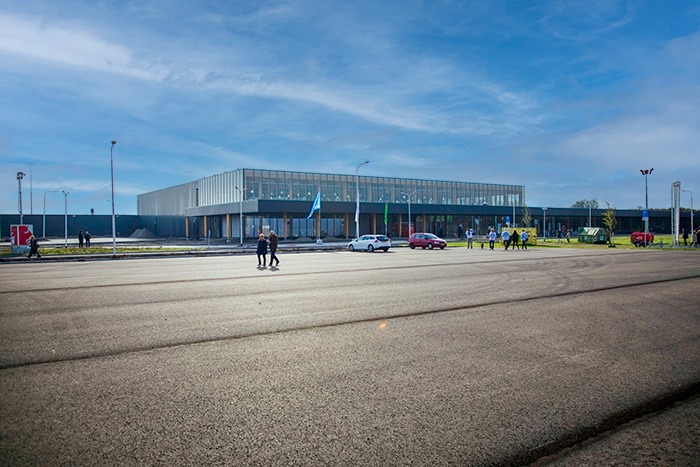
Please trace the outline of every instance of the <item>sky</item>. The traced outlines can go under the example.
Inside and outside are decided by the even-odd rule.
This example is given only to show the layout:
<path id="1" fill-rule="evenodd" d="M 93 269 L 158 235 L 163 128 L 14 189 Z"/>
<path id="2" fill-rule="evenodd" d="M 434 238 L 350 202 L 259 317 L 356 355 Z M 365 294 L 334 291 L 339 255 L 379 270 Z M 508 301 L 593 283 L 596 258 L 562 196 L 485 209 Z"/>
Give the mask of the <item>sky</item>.
<path id="1" fill-rule="evenodd" d="M 287 1 L 189 0 L 0 0 L 0 176 L 0 214 L 19 213 L 17 172 L 22 171 L 22 213 L 41 214 L 46 197 L 46 213 L 63 214 L 66 190 L 70 214 L 111 214 L 111 158 L 114 165 L 115 210 L 119 214 L 136 214 L 138 195 L 240 168 L 352 174 L 359 162 L 371 161 L 360 169 L 363 175 L 523 185 L 528 207 L 569 207 L 577 201 L 592 199 L 617 209 L 635 209 L 645 205 L 645 177 L 639 170 L 655 169 L 647 178 L 650 209 L 671 206 L 671 183 L 678 181 L 700 201 L 700 3 L 696 1 L 518 0 L 291 0 Z M 680 205 L 689 207 L 690 193 L 683 192 Z"/>

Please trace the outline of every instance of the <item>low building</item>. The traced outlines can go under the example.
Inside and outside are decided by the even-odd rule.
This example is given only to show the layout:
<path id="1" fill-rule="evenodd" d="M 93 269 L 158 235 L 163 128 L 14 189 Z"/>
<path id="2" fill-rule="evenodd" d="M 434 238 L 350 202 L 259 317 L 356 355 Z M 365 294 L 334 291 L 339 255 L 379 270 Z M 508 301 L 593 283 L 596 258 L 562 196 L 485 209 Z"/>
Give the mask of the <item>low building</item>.
<path id="1" fill-rule="evenodd" d="M 283 238 L 312 237 L 353 237 L 358 233 L 383 233 L 393 236 L 405 236 L 410 222 L 413 231 L 429 231 L 447 237 L 463 234 L 465 228 L 473 228 L 478 233 L 498 220 L 498 214 L 514 213 L 525 206 L 524 186 L 382 177 L 250 169 L 240 169 L 138 196 L 138 215 L 143 218 L 181 216 L 187 237 L 236 238 L 241 235 L 246 238 L 256 238 L 259 232 L 274 230 Z M 320 213 L 308 218 L 312 203 L 319 192 L 321 201 Z M 409 221 L 409 202 L 412 217 Z"/>

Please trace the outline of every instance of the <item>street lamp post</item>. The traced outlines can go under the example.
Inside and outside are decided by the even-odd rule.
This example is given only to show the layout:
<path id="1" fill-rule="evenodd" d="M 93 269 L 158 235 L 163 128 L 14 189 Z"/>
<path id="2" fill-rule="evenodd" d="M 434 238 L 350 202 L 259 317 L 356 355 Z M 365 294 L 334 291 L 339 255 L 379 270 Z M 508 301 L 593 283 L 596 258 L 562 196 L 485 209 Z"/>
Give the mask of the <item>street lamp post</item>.
<path id="1" fill-rule="evenodd" d="M 694 231 L 694 221 L 693 202 L 693 195 L 691 190 L 681 190 L 684 192 L 688 192 L 690 195 L 690 201 L 691 221 L 691 236 Z M 697 237 L 696 240 L 697 242 Z"/>
<path id="2" fill-rule="evenodd" d="M 30 214 L 33 215 L 33 192 L 32 171 L 32 166 L 36 164 L 34 163 L 28 163 L 29 167 L 30 177 Z"/>
<path id="3" fill-rule="evenodd" d="M 46 197 L 47 193 L 50 193 L 59 192 L 55 190 L 51 190 L 53 191 L 48 191 L 44 192 L 43 214 L 43 224 L 42 239 L 46 239 L 45 231 L 46 219 Z"/>
<path id="4" fill-rule="evenodd" d="M 63 191 L 64 195 L 64 203 L 65 207 L 64 216 L 64 222 L 65 242 L 65 247 L 67 248 L 68 231 L 67 226 L 67 199 L 69 192 Z"/>
<path id="5" fill-rule="evenodd" d="M 401 194 L 407 196 L 408 202 L 408 237 L 410 237 L 412 233 L 411 224 L 411 196 L 415 195 L 418 191 L 412 191 L 414 192 L 410 193 L 401 192 Z"/>
<path id="6" fill-rule="evenodd" d="M 543 242 L 546 242 L 546 212 L 548 208 L 544 207 L 542 208 L 543 212 L 543 228 L 542 226 L 543 234 Z"/>
<path id="7" fill-rule="evenodd" d="M 23 224 L 23 220 L 22 199 L 22 195 L 21 182 L 23 178 L 26 175 L 21 171 L 17 173 L 18 187 L 18 209 L 20 221 L 20 224 Z"/>
<path id="8" fill-rule="evenodd" d="M 644 175 L 645 181 L 645 209 L 648 214 L 648 176 L 653 172 L 653 168 L 648 170 L 644 169 L 640 169 L 640 172 Z M 645 218 L 645 229 L 644 242 L 645 248 L 647 245 L 647 238 L 649 230 L 648 226 L 649 224 L 648 215 Z"/>
<path id="9" fill-rule="evenodd" d="M 367 164 L 371 161 L 366 161 L 356 166 L 356 211 L 355 215 L 356 231 L 356 239 L 359 239 L 359 226 L 360 204 L 359 179 L 359 168 L 363 165 Z"/>
<path id="10" fill-rule="evenodd" d="M 114 188 L 114 176 L 113 153 L 113 146 L 117 143 L 114 139 L 111 143 L 110 154 L 111 176 L 111 193 L 112 223 L 113 245 L 113 255 L 116 256 L 116 232 L 115 211 Z"/>
<path id="11" fill-rule="evenodd" d="M 242 191 L 238 186 L 233 187 L 237 190 L 238 190 L 240 199 L 239 200 L 239 225 L 240 237 L 240 241 L 239 245 L 243 247 L 243 214 L 242 210 L 243 202 L 243 197 L 246 189 L 244 185 L 244 187 Z"/>

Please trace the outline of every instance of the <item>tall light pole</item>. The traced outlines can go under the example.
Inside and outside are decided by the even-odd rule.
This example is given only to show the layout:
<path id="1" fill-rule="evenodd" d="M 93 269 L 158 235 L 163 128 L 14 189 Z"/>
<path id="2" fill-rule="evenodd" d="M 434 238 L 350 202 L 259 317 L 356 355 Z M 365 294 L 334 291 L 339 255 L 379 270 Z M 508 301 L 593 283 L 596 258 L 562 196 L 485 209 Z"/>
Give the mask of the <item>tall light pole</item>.
<path id="1" fill-rule="evenodd" d="M 244 185 L 244 187 L 242 191 L 238 186 L 233 187 L 237 190 L 238 190 L 240 199 L 239 200 L 239 220 L 240 242 L 239 246 L 243 246 L 243 214 L 242 209 L 243 197 L 246 189 Z"/>
<path id="2" fill-rule="evenodd" d="M 410 193 L 401 192 L 401 194 L 407 196 L 408 200 L 408 237 L 410 237 L 412 233 L 411 230 L 411 196 L 415 195 L 418 191 L 412 191 L 414 192 Z"/>
<path id="3" fill-rule="evenodd" d="M 355 215 L 356 231 L 356 238 L 359 239 L 359 227 L 360 205 L 359 179 L 359 168 L 363 165 L 367 164 L 371 161 L 366 161 L 356 166 L 356 211 Z"/>
<path id="4" fill-rule="evenodd" d="M 542 208 L 543 212 L 543 242 L 546 242 L 546 212 L 548 208 L 544 207 Z"/>
<path id="5" fill-rule="evenodd" d="M 23 224 L 23 219 L 22 200 L 22 196 L 21 181 L 25 175 L 25 174 L 21 171 L 17 173 L 18 187 L 18 209 L 20 221 L 20 224 Z"/>
<path id="6" fill-rule="evenodd" d="M 647 238 L 649 230 L 648 227 L 649 222 L 648 217 L 648 176 L 653 172 L 653 168 L 648 170 L 644 169 L 640 169 L 640 172 L 644 175 L 645 181 L 645 210 L 647 214 L 645 218 L 645 229 L 644 242 L 645 248 L 647 245 Z"/>
<path id="7" fill-rule="evenodd" d="M 64 221 L 65 241 L 65 247 L 67 247 L 68 232 L 67 225 L 67 199 L 69 192 L 63 191 L 64 195 L 65 210 L 64 213 Z"/>
<path id="8" fill-rule="evenodd" d="M 116 143 L 114 139 L 111 143 L 110 153 L 111 175 L 111 197 L 112 219 L 113 248 L 113 255 L 116 256 L 116 231 L 115 212 L 114 189 L 114 176 L 113 153 L 113 148 Z"/>
<path id="9" fill-rule="evenodd" d="M 45 231 L 46 219 L 46 197 L 47 193 L 50 193 L 59 192 L 55 190 L 51 190 L 53 191 L 48 191 L 44 192 L 43 214 L 43 224 L 42 239 L 46 239 Z"/>
<path id="10" fill-rule="evenodd" d="M 684 192 L 688 192 L 690 195 L 690 200 L 691 220 L 691 236 L 694 231 L 694 221 L 693 202 L 693 195 L 691 190 L 687 190 L 683 189 L 682 191 Z"/>
<path id="11" fill-rule="evenodd" d="M 33 215 L 33 193 L 32 172 L 32 166 L 36 164 L 34 163 L 28 163 L 29 167 L 30 177 L 30 214 Z"/>

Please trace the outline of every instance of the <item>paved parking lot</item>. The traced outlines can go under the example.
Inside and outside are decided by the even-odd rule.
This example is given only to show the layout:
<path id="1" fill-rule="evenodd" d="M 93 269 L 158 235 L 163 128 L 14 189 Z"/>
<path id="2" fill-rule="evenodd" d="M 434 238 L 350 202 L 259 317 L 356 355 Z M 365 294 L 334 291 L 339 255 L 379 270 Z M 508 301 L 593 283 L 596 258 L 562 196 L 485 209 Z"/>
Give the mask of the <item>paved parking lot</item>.
<path id="1" fill-rule="evenodd" d="M 385 253 L 326 252 L 282 254 L 280 267 L 260 269 L 251 255 L 80 262 L 29 262 L 0 264 L 0 465 L 140 465 L 144 464 L 311 465 L 518 465 L 535 462 L 575 465 L 574 455 L 614 455 L 614 451 L 590 449 L 597 442 L 607 446 L 627 429 L 649 423 L 658 435 L 645 444 L 664 463 L 688 463 L 699 456 L 697 423 L 679 423 L 697 413 L 696 397 L 700 381 L 700 255 L 673 251 L 589 251 L 571 250 L 485 251 L 451 248 L 441 251 L 395 249 Z M 662 422 L 677 402 L 674 423 Z"/>

